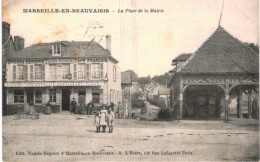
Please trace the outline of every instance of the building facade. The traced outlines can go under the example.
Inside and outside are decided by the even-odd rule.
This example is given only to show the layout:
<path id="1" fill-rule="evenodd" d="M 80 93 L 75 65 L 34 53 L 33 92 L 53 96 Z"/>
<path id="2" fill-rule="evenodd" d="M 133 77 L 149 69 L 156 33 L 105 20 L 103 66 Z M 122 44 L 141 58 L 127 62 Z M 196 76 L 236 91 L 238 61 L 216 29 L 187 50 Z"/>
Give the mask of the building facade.
<path id="1" fill-rule="evenodd" d="M 245 114 L 249 118 L 258 116 L 259 102 L 258 96 L 259 86 L 259 56 L 258 52 L 249 47 L 244 43 L 235 38 L 223 28 L 220 25 L 213 34 L 202 44 L 200 48 L 185 61 L 174 71 L 169 85 L 171 88 L 171 105 L 178 116 L 179 119 L 191 118 L 194 119 L 214 119 L 218 118 L 227 120 L 228 122 L 230 114 L 236 113 L 237 117 L 243 118 Z M 243 104 L 243 99 L 247 98 L 246 104 Z M 237 109 L 233 112 L 234 103 Z M 247 113 L 244 112 L 245 108 L 247 109 Z"/>
<path id="2" fill-rule="evenodd" d="M 39 43 L 23 49 L 7 56 L 6 68 L 7 70 L 7 78 L 4 85 L 7 89 L 6 95 L 7 97 L 7 108 L 8 114 L 17 113 L 24 110 L 24 106 L 31 102 L 33 102 L 38 111 L 42 111 L 48 101 L 51 102 L 53 112 L 69 111 L 70 107 L 70 103 L 74 97 L 78 107 L 83 107 L 93 100 L 95 107 L 112 102 L 115 103 L 121 102 L 121 73 L 117 63 L 119 62 L 111 56 L 110 49 L 111 40 L 110 36 L 107 36 L 107 48 L 105 49 L 95 41 L 85 42 L 87 41 L 71 42 L 65 41 L 49 43 Z"/>
<path id="3" fill-rule="evenodd" d="M 14 36 L 14 39 L 10 32 L 11 26 L 10 24 L 6 22 L 2 22 L 2 90 L 3 94 L 6 94 L 6 87 L 4 87 L 4 83 L 6 82 L 6 57 L 11 53 L 13 53 L 20 50 L 24 48 L 24 40 L 22 37 L 18 36 Z M 2 109 L 3 115 L 6 115 L 7 111 L 6 102 L 6 95 L 2 95 Z"/>

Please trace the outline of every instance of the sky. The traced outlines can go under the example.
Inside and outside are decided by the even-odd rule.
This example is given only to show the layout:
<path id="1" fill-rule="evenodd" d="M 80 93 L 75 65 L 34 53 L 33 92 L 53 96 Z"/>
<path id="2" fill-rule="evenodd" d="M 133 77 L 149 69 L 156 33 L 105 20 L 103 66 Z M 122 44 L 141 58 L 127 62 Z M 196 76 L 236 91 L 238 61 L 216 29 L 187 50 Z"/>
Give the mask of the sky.
<path id="1" fill-rule="evenodd" d="M 215 31 L 218 26 L 223 0 L 129 0 L 38 0 L 3 0 L 2 7 L 2 20 L 11 24 L 11 35 L 18 35 L 24 38 L 26 47 L 36 43 L 40 43 L 58 41 L 89 41 L 93 39 L 105 47 L 105 35 L 111 35 L 111 41 L 112 45 L 111 50 L 112 56 L 118 60 L 121 71 L 130 70 L 134 70 L 139 76 L 156 75 L 160 75 L 172 69 L 171 61 L 181 53 L 194 53 L 209 36 Z M 244 42 L 259 44 L 258 26 L 259 26 L 258 0 L 225 0 L 221 22 L 221 26 L 238 39 Z M 23 9 L 109 9 L 109 13 L 23 13 Z M 129 9 L 146 10 L 155 9 L 164 10 L 164 12 L 156 13 L 145 12 L 137 13 L 118 13 L 118 9 L 124 10 Z"/>

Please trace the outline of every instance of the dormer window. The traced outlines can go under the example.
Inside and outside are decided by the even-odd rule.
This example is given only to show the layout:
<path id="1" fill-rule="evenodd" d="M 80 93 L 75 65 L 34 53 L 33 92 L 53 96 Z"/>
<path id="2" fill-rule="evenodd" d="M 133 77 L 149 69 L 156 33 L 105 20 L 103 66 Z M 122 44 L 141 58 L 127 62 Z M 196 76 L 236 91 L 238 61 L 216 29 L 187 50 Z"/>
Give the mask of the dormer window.
<path id="1" fill-rule="evenodd" d="M 53 44 L 52 47 L 52 55 L 55 56 L 60 56 L 61 54 L 61 44 Z"/>

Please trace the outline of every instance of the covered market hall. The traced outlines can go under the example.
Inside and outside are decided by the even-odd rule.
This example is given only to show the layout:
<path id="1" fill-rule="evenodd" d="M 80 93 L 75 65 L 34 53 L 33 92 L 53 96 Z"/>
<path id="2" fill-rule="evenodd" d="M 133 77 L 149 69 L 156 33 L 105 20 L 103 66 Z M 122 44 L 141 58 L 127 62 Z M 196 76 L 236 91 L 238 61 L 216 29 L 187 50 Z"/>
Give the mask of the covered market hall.
<path id="1" fill-rule="evenodd" d="M 259 68 L 258 51 L 252 48 L 247 44 L 242 42 L 231 35 L 223 28 L 220 25 L 211 36 L 203 43 L 199 49 L 186 60 L 180 62 L 172 61 L 175 66 L 169 86 L 171 89 L 171 106 L 179 119 L 223 119 L 229 121 L 230 114 L 240 118 L 258 118 L 259 112 L 259 101 L 258 97 L 259 83 Z"/>

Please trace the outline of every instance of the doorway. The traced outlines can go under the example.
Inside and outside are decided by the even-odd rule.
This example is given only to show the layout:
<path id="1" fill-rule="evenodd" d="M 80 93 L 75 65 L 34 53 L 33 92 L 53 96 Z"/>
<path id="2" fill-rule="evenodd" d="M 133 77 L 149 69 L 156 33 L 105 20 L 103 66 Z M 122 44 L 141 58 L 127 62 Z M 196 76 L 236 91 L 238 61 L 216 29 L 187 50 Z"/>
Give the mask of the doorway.
<path id="1" fill-rule="evenodd" d="M 69 106 L 70 108 L 70 89 L 62 89 L 62 111 L 69 111 L 70 110 Z"/>
<path id="2" fill-rule="evenodd" d="M 84 107 L 85 105 L 85 100 L 86 92 L 84 91 L 79 91 L 78 94 L 78 102 L 80 106 Z"/>
<path id="3" fill-rule="evenodd" d="M 27 90 L 27 103 L 30 103 L 32 101 L 33 102 L 34 101 L 33 98 L 33 90 Z"/>

